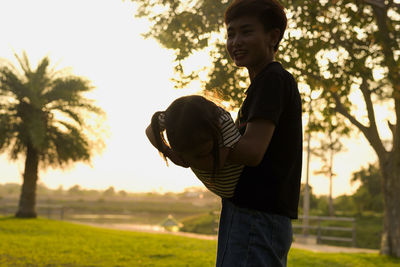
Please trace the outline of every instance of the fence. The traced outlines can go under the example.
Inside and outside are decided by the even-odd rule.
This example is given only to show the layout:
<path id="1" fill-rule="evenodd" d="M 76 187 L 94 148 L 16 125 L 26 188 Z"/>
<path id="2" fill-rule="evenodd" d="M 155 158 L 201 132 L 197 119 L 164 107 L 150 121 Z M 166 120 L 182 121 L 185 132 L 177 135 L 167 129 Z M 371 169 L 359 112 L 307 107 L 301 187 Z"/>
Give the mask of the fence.
<path id="1" fill-rule="evenodd" d="M 302 224 L 293 224 L 294 232 L 296 228 L 297 229 L 302 229 L 302 234 L 295 233 L 295 236 L 299 237 L 314 238 L 317 244 L 320 244 L 324 241 L 334 241 L 345 242 L 350 243 L 352 247 L 356 247 L 356 223 L 355 218 L 343 217 L 334 217 L 312 216 L 304 217 L 306 216 L 299 216 L 299 220 L 303 222 Z M 340 232 L 349 233 L 350 237 L 337 236 L 333 236 L 333 231 Z M 332 225 L 336 222 L 341 222 L 338 224 L 344 224 L 351 225 L 350 227 L 342 226 L 338 226 Z"/>

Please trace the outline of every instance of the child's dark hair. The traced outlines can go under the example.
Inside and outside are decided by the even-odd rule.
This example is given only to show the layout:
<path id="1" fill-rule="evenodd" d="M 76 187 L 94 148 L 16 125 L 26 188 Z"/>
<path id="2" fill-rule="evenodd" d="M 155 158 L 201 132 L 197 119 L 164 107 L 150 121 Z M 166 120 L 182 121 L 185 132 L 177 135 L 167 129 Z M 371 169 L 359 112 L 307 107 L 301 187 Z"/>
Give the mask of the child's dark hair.
<path id="1" fill-rule="evenodd" d="M 224 19 L 226 24 L 229 24 L 233 20 L 238 18 L 250 16 L 251 17 L 255 17 L 263 24 L 265 32 L 278 27 L 280 31 L 280 36 L 279 40 L 275 46 L 273 50 L 277 51 L 280 42 L 282 38 L 286 28 L 287 24 L 287 19 L 284 10 L 283 6 L 276 0 L 233 0 L 226 10 Z"/>
<path id="2" fill-rule="evenodd" d="M 191 95 L 178 98 L 172 102 L 168 108 L 163 112 L 157 112 L 152 116 L 151 125 L 157 146 L 163 157 L 166 158 L 161 148 L 167 146 L 177 152 L 186 152 L 191 150 L 195 144 L 200 144 L 209 140 L 212 138 L 213 144 L 212 155 L 213 153 L 213 172 L 215 176 L 218 169 L 219 161 L 219 145 L 222 141 L 222 137 L 219 123 L 220 111 L 218 106 L 212 102 L 201 96 L 195 95 Z M 159 119 L 160 115 L 164 115 L 165 121 L 165 129 L 168 142 L 164 139 L 163 131 L 160 127 Z"/>

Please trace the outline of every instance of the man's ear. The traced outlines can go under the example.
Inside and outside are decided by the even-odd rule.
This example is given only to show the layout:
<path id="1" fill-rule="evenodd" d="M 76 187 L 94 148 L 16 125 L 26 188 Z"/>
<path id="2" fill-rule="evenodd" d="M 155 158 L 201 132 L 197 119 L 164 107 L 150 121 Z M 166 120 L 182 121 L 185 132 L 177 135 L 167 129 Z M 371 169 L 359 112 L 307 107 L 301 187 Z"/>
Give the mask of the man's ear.
<path id="1" fill-rule="evenodd" d="M 272 28 L 274 29 L 270 30 L 270 34 L 271 42 L 273 45 L 273 47 L 275 47 L 279 41 L 280 35 L 280 30 L 277 28 Z"/>

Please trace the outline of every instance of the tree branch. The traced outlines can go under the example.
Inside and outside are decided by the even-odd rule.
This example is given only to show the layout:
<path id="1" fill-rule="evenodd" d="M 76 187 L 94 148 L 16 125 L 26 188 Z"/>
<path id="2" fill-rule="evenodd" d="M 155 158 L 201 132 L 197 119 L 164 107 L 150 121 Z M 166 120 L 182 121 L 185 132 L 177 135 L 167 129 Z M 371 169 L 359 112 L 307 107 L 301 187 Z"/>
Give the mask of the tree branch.
<path id="1" fill-rule="evenodd" d="M 364 2 L 373 6 L 379 7 L 380 8 L 384 8 L 385 6 L 384 0 L 364 0 Z"/>
<path id="2" fill-rule="evenodd" d="M 367 127 L 361 123 L 353 116 L 348 112 L 340 101 L 340 99 L 338 95 L 334 93 L 332 93 L 332 95 L 336 103 L 336 108 L 334 109 L 345 117 L 362 132 L 379 157 L 384 156 L 387 152 L 384 146 L 383 145 L 376 128 Z"/>
<path id="3" fill-rule="evenodd" d="M 400 129 L 400 89 L 396 89 L 394 90 L 398 90 L 398 95 L 397 99 L 396 96 L 394 99 L 395 105 L 396 123 L 397 124 L 390 128 L 393 134 L 393 152 L 397 154 L 400 149 L 400 139 L 399 135 Z"/>
<path id="4" fill-rule="evenodd" d="M 362 132 L 365 134 L 363 135 L 368 135 L 368 127 L 367 127 L 360 122 L 353 116 L 348 112 L 341 102 L 339 96 L 336 94 L 332 92 L 331 93 L 336 103 L 336 107 L 335 110 L 346 118 Z"/>
<path id="5" fill-rule="evenodd" d="M 392 133 L 393 138 L 395 135 L 395 125 L 390 123 L 389 119 L 387 122 L 388 126 Z"/>
<path id="6" fill-rule="evenodd" d="M 394 55 L 395 45 L 396 41 L 394 40 L 392 36 L 396 36 L 398 33 L 394 29 L 391 19 L 389 19 L 387 14 L 389 9 L 386 7 L 379 7 L 373 6 L 372 8 L 374 13 L 378 29 L 379 43 L 382 48 L 383 58 L 384 56 L 384 61 L 389 70 L 388 77 L 391 82 L 395 85 L 399 83 L 399 67 L 398 63 L 395 59 Z M 376 0 L 363 0 L 366 1 L 378 1 Z"/>
<path id="7" fill-rule="evenodd" d="M 371 92 L 369 91 L 369 87 L 367 79 L 362 76 L 361 75 L 362 81 L 362 82 L 360 86 L 360 91 L 362 92 L 366 106 L 367 110 L 367 112 L 370 124 L 369 128 L 374 130 L 377 129 L 376 120 L 375 116 L 374 109 L 371 98 Z"/>

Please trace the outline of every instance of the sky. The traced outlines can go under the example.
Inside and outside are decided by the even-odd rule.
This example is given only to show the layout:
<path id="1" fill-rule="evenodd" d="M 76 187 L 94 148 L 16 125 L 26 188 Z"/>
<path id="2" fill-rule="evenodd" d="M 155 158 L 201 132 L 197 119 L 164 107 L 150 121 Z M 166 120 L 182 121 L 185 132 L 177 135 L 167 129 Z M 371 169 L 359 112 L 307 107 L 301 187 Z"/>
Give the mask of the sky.
<path id="1" fill-rule="evenodd" d="M 134 17 L 135 5 L 129 1 L 115 0 L 35 0 L 0 0 L 0 21 L 1 29 L 0 58 L 4 58 L 17 65 L 14 54 L 21 55 L 25 50 L 33 67 L 45 56 L 49 56 L 51 64 L 59 69 L 67 67 L 71 69 L 73 74 L 89 78 L 95 88 L 91 96 L 108 115 L 103 127 L 107 129 L 106 146 L 102 153 L 94 156 L 91 164 L 77 163 L 65 170 L 53 169 L 40 170 L 40 182 L 53 189 L 61 186 L 66 189 L 77 184 L 84 188 L 103 190 L 111 186 L 118 190 L 137 192 L 155 191 L 160 192 L 179 192 L 190 186 L 202 186 L 201 182 L 187 169 L 171 165 L 168 167 L 148 141 L 144 133 L 152 115 L 156 111 L 165 109 L 175 98 L 185 95 L 197 93 L 201 89 L 194 86 L 190 89 L 174 89 L 170 79 L 173 75 L 173 52 L 162 48 L 154 39 L 145 39 L 140 35 L 148 30 L 149 25 L 146 20 Z M 333 196 L 352 193 L 358 185 L 349 183 L 352 173 L 377 160 L 372 150 L 361 135 L 356 135 L 351 139 L 344 139 L 345 151 L 335 156 L 334 171 L 338 174 L 334 179 Z M 6 155 L 0 155 L 0 184 L 12 182 L 21 184 L 24 165 L 24 161 L 10 162 Z M 314 175 L 311 173 L 320 167 L 320 161 L 313 159 L 310 165 L 310 183 L 315 194 L 328 194 L 329 188 L 328 178 Z M 201 66 L 207 58 L 199 57 L 190 63 Z M 305 182 L 305 159 L 302 182 Z"/>

